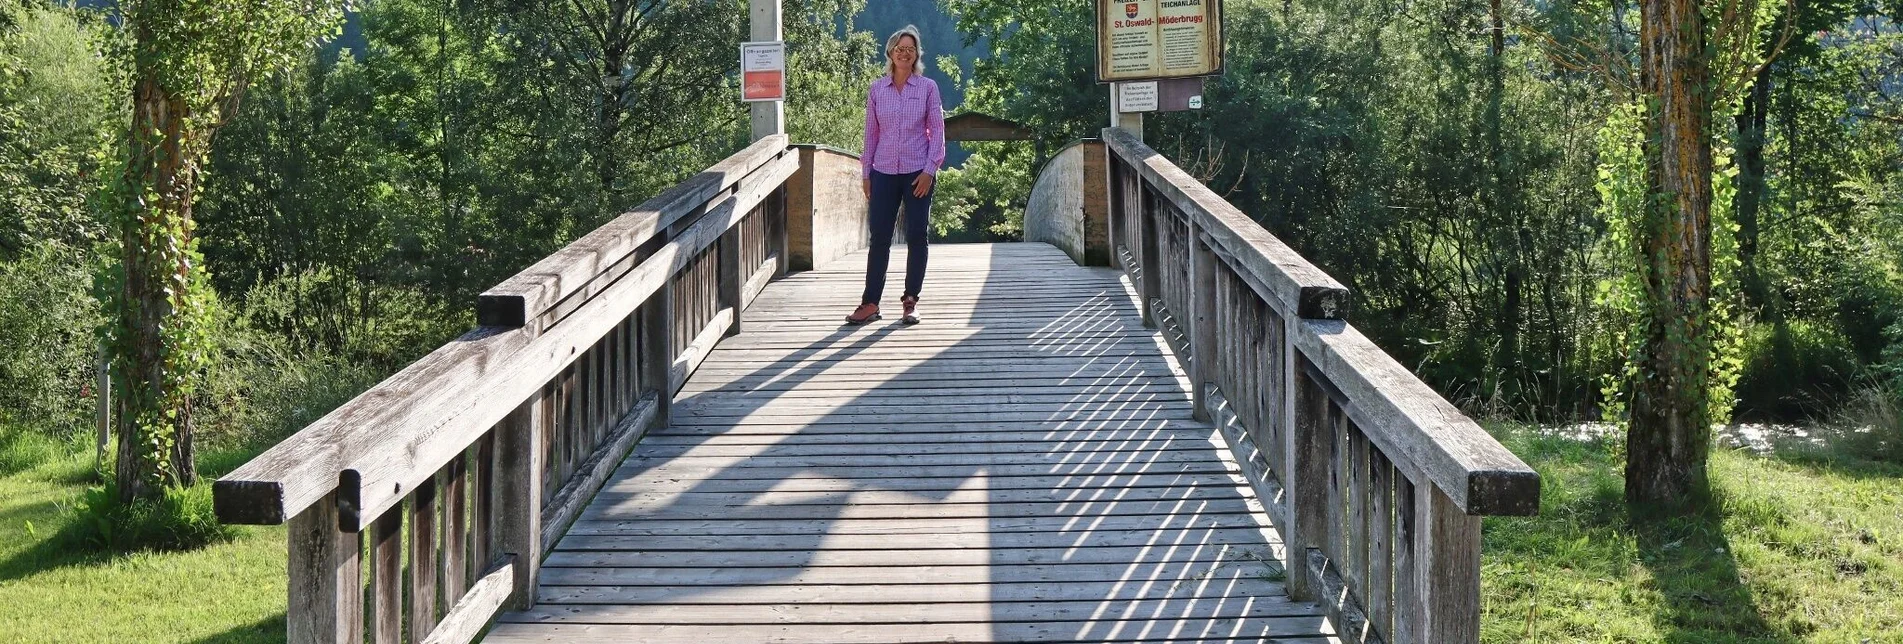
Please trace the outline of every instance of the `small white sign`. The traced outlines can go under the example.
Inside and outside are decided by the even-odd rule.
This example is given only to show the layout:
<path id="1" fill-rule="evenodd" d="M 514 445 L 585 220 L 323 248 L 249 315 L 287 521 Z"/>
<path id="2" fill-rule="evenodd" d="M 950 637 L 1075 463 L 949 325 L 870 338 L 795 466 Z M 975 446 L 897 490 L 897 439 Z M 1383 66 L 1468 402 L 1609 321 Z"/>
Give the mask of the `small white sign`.
<path id="1" fill-rule="evenodd" d="M 1156 81 L 1146 81 L 1144 82 L 1130 82 L 1118 83 L 1118 111 L 1125 113 L 1149 112 L 1158 110 L 1158 85 Z"/>
<path id="2" fill-rule="evenodd" d="M 776 101 L 785 99 L 785 46 L 783 41 L 747 42 L 741 45 L 743 101 Z"/>
<path id="3" fill-rule="evenodd" d="M 1193 95 L 1188 100 L 1188 107 L 1191 109 L 1201 109 L 1203 105 L 1203 97 L 1200 95 Z"/>

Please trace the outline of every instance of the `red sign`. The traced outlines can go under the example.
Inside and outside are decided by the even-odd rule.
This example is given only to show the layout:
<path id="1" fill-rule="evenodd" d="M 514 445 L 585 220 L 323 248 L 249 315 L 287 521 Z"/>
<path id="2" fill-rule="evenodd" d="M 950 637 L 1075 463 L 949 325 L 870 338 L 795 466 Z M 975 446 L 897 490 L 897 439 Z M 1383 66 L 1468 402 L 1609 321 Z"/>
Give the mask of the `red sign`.
<path id="1" fill-rule="evenodd" d="M 1125 3 L 1125 11 L 1127 19 L 1135 19 L 1139 13 L 1139 3 Z"/>
<path id="2" fill-rule="evenodd" d="M 748 101 L 771 100 L 779 100 L 785 97 L 784 89 L 783 74 L 780 70 L 772 71 L 751 71 L 743 73 L 743 99 Z"/>

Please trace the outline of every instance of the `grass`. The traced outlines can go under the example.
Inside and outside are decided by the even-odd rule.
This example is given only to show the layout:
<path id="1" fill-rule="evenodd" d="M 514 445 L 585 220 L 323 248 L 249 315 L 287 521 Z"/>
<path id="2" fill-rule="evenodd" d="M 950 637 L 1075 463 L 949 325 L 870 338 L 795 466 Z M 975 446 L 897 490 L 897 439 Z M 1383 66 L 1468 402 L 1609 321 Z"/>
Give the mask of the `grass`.
<path id="1" fill-rule="evenodd" d="M 1540 517 L 1486 519 L 1483 549 L 1483 642 L 1903 642 L 1903 466 L 1819 454 L 1767 457 L 1720 449 L 1713 452 L 1709 465 L 1716 498 L 1705 510 L 1664 516 L 1633 516 L 1624 505 L 1622 467 L 1606 444 L 1542 436 L 1528 429 L 1499 427 L 1496 434 L 1544 477 Z"/>
<path id="2" fill-rule="evenodd" d="M 286 588 L 284 552 L 285 536 L 282 528 L 243 528 L 235 540 L 188 552 L 143 552 L 126 555 L 95 554 L 73 544 L 73 507 L 93 483 L 91 456 L 14 442 L 0 451 L 62 454 L 34 465 L 0 470 L 0 607 L 0 642 L 192 642 L 219 643 L 283 642 Z"/>

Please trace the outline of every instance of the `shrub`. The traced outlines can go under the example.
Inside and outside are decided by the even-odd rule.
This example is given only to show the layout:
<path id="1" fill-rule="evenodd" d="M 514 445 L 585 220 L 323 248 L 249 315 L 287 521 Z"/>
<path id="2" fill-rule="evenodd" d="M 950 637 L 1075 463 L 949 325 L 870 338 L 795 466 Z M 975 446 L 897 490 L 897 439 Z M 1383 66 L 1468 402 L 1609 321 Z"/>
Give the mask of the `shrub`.
<path id="1" fill-rule="evenodd" d="M 1760 324 L 1749 329 L 1745 350 L 1745 368 L 1736 390 L 1739 401 L 1737 417 L 1753 420 L 1792 421 L 1823 417 L 1851 397 L 1853 385 L 1860 372 L 1860 363 L 1848 338 L 1832 324 L 1794 320 L 1783 324 Z"/>
<path id="2" fill-rule="evenodd" d="M 216 520 L 210 484 L 203 484 L 189 488 L 167 488 L 161 497 L 122 503 L 114 486 L 109 485 L 88 489 L 74 509 L 75 517 L 67 534 L 80 547 L 98 551 L 121 553 L 145 550 L 173 551 L 194 549 L 234 539 L 240 533 L 238 528 L 221 524 Z"/>
<path id="3" fill-rule="evenodd" d="M 14 261 L 0 260 L 0 423 L 57 439 L 67 438 L 89 425 L 97 348 L 96 331 L 103 315 L 91 292 L 91 276 L 86 265 L 86 254 L 46 241 L 30 247 Z"/>

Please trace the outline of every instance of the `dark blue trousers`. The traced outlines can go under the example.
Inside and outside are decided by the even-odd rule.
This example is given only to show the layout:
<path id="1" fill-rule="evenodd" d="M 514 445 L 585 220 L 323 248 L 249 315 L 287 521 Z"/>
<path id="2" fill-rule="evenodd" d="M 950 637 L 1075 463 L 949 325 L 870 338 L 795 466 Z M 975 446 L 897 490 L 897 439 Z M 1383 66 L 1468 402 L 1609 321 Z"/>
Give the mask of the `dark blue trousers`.
<path id="1" fill-rule="evenodd" d="M 931 202 L 936 186 L 923 197 L 914 196 L 913 182 L 922 172 L 893 175 L 872 171 L 870 178 L 870 197 L 868 211 L 871 233 L 865 288 L 861 303 L 879 303 L 884 290 L 889 264 L 893 234 L 900 205 L 904 205 L 908 253 L 904 295 L 917 297 L 921 290 L 927 264 L 928 252 L 927 236 Z"/>

